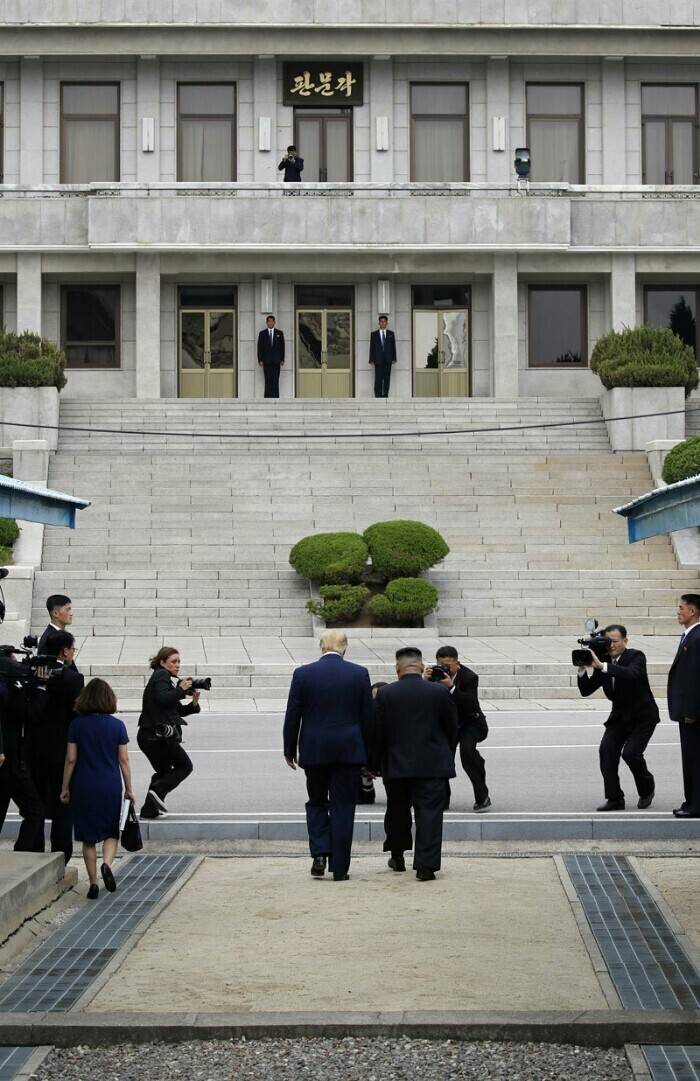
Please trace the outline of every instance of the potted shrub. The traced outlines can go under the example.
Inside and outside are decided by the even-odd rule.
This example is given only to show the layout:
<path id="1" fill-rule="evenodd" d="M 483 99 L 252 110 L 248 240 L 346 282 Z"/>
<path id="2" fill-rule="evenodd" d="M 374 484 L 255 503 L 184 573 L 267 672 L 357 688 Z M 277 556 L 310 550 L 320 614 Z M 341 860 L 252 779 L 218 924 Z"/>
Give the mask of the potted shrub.
<path id="1" fill-rule="evenodd" d="M 2 440 L 7 447 L 16 439 L 45 439 L 51 451 L 57 447 L 58 394 L 65 384 L 64 355 L 54 342 L 28 331 L 19 334 L 0 328 L 0 422 L 13 422 L 12 426 L 2 430 Z"/>
<path id="2" fill-rule="evenodd" d="M 698 384 L 697 363 L 693 349 L 669 329 L 644 326 L 609 332 L 598 340 L 591 356 L 591 369 L 598 374 L 605 389 L 601 397 L 603 412 L 613 450 L 642 450 L 651 440 L 683 438 L 685 422 L 685 398 Z"/>
<path id="3" fill-rule="evenodd" d="M 667 453 L 665 457 L 662 472 L 662 480 L 668 484 L 672 484 L 700 474 L 700 437 L 693 437 L 680 442 Z"/>
<path id="4" fill-rule="evenodd" d="M 376 595 L 369 602 L 368 608 L 374 620 L 378 625 L 422 627 L 423 619 L 438 606 L 438 591 L 433 584 L 422 578 L 403 577 L 389 582 L 384 593 Z"/>

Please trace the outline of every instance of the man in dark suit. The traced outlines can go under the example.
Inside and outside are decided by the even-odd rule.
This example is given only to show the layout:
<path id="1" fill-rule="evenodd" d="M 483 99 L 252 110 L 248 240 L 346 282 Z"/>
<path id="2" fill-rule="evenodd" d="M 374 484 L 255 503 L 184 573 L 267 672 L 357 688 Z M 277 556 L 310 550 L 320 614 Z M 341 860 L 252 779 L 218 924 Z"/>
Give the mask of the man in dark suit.
<path id="1" fill-rule="evenodd" d="M 302 157 L 297 156 L 297 149 L 293 144 L 287 147 L 287 153 L 282 159 L 278 167 L 279 171 L 284 171 L 284 182 L 293 183 L 297 183 L 301 182 L 301 176 L 304 166 L 304 161 Z"/>
<path id="2" fill-rule="evenodd" d="M 454 647 L 445 645 L 436 651 L 436 662 L 447 669 L 448 677 L 439 682 L 449 690 L 457 708 L 459 719 L 459 746 L 461 763 L 473 787 L 475 801 L 472 810 L 482 814 L 492 806 L 486 781 L 485 761 L 476 746 L 488 736 L 488 725 L 478 699 L 478 674 L 459 662 L 458 652 Z M 425 678 L 431 679 L 432 668 L 425 668 Z"/>
<path id="3" fill-rule="evenodd" d="M 378 322 L 379 329 L 372 332 L 370 337 L 369 358 L 369 364 L 374 366 L 375 374 L 374 393 L 376 398 L 388 398 L 392 365 L 396 363 L 396 346 L 394 332 L 388 329 L 388 317 L 380 314 Z"/>
<path id="4" fill-rule="evenodd" d="M 305 770 L 308 796 L 306 815 L 312 864 L 311 873 L 315 878 L 325 875 L 326 861 L 335 881 L 347 880 L 350 862 L 356 800 L 360 781 L 360 769 L 367 761 L 367 750 L 372 720 L 372 702 L 369 674 L 365 668 L 343 660 L 348 640 L 341 630 L 325 630 L 320 641 L 322 656 L 318 661 L 296 668 L 289 692 L 283 732 L 284 756 L 290 768 L 296 769 L 297 763 Z"/>
<path id="5" fill-rule="evenodd" d="M 46 641 L 48 636 L 58 631 L 64 631 L 72 622 L 72 602 L 68 596 L 56 594 L 48 597 L 46 603 L 46 607 L 49 614 L 49 623 L 42 634 L 39 640 L 37 652 L 41 654 L 45 652 Z"/>
<path id="6" fill-rule="evenodd" d="M 590 651 L 590 665 L 578 670 L 578 687 L 582 696 L 587 697 L 601 687 L 612 705 L 599 750 L 600 767 L 604 782 L 605 803 L 598 807 L 597 811 L 619 811 L 625 809 L 625 799 L 619 778 L 619 764 L 621 756 L 632 773 L 638 792 L 638 808 L 645 809 L 651 805 L 655 792 L 655 782 L 644 758 L 644 752 L 659 721 L 659 712 L 649 683 L 644 652 L 627 648 L 627 632 L 625 626 L 612 624 L 606 627 L 603 632 L 609 640 L 610 660 L 602 661 Z"/>
<path id="7" fill-rule="evenodd" d="M 667 694 L 670 719 L 679 724 L 684 792 L 684 800 L 680 807 L 673 811 L 674 816 L 681 818 L 700 817 L 700 628 L 700 594 L 686 594 L 681 597 L 677 610 L 677 618 L 683 632 L 669 673 Z"/>
<path id="8" fill-rule="evenodd" d="M 396 652 L 396 669 L 398 681 L 379 689 L 375 703 L 375 737 L 372 744 L 371 767 L 373 772 L 381 772 L 387 793 L 384 851 L 390 851 L 389 867 L 396 872 L 405 871 L 404 852 L 412 848 L 411 807 L 414 811 L 416 832 L 413 866 L 420 881 L 433 880 L 441 865 L 442 826 L 449 779 L 455 776 L 454 758 L 458 731 L 458 712 L 447 689 L 422 678 L 423 665 L 420 649 L 405 647 Z"/>
<path id="9" fill-rule="evenodd" d="M 285 341 L 283 333 L 275 327 L 275 316 L 269 314 L 266 319 L 266 329 L 260 331 L 257 343 L 257 352 L 258 364 L 263 368 L 265 383 L 264 398 L 279 398 L 279 379 L 281 366 L 285 364 Z"/>

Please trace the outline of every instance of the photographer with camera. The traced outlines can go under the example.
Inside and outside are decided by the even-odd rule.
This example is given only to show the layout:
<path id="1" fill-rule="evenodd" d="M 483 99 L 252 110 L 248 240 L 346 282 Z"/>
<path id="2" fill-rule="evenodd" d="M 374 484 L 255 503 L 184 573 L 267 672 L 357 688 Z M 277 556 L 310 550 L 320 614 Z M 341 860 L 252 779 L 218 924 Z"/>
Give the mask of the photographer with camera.
<path id="1" fill-rule="evenodd" d="M 632 773 L 638 792 L 638 809 L 646 809 L 651 805 L 655 792 L 655 781 L 646 764 L 644 753 L 659 720 L 659 711 L 649 684 L 645 653 L 627 647 L 627 628 L 618 624 L 610 624 L 601 632 L 579 641 L 585 648 L 573 651 L 572 662 L 578 666 L 578 687 L 582 696 L 587 697 L 600 688 L 612 703 L 612 709 L 605 725 L 605 731 L 599 749 L 600 767 L 604 782 L 605 803 L 598 807 L 597 811 L 620 811 L 625 809 L 625 799 L 619 778 L 619 765 L 621 756 Z"/>
<path id="2" fill-rule="evenodd" d="M 149 661 L 153 672 L 144 690 L 141 713 L 138 724 L 137 744 L 155 770 L 139 816 L 144 819 L 154 819 L 166 814 L 165 797 L 185 780 L 193 770 L 193 764 L 182 746 L 182 726 L 187 723 L 184 718 L 189 715 L 199 713 L 199 688 L 210 689 L 210 679 L 194 680 L 190 677 L 178 679 L 181 661 L 178 649 L 165 646 Z M 183 704 L 183 699 L 192 696 L 190 704 Z"/>
<path id="3" fill-rule="evenodd" d="M 22 821 L 14 847 L 14 851 L 44 852 L 44 808 L 30 771 L 31 755 L 30 735 L 35 717 L 40 713 L 44 703 L 44 691 L 29 664 L 18 661 L 17 653 L 29 655 L 30 649 L 2 645 L 0 649 L 0 719 L 2 731 L 2 759 L 0 771 L 0 831 L 4 825 L 11 799 L 16 804 Z"/>

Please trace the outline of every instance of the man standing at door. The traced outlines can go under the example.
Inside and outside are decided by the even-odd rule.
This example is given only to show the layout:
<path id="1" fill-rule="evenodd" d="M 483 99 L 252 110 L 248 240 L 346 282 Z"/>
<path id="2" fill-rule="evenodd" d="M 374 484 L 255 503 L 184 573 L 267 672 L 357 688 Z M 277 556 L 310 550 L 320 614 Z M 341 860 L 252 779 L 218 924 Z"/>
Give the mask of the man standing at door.
<path id="1" fill-rule="evenodd" d="M 298 156 L 295 145 L 290 145 L 287 149 L 287 153 L 282 159 L 278 167 L 278 171 L 284 171 L 283 181 L 289 183 L 301 183 L 301 174 L 304 168 L 304 159 Z"/>
<path id="2" fill-rule="evenodd" d="M 369 358 L 369 364 L 374 366 L 375 372 L 374 393 L 376 398 L 388 398 L 392 365 L 396 362 L 396 348 L 394 332 L 388 329 L 388 316 L 383 314 L 378 319 L 379 329 L 372 332 L 370 339 Z"/>
<path id="3" fill-rule="evenodd" d="M 283 333 L 275 327 L 275 316 L 269 314 L 266 319 L 266 329 L 260 331 L 257 344 L 257 350 L 258 364 L 263 368 L 265 381 L 264 398 L 279 398 L 279 378 L 281 366 L 285 364 L 285 342 Z"/>

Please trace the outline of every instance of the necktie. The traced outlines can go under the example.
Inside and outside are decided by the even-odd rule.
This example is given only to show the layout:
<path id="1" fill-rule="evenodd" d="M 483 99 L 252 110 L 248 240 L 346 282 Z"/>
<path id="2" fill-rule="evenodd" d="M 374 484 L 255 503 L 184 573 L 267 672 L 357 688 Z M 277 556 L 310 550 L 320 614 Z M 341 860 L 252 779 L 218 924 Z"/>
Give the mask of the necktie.
<path id="1" fill-rule="evenodd" d="M 274 333 L 272 329 L 271 328 L 269 332 L 270 342 L 271 347 L 273 343 L 273 333 Z"/>
<path id="2" fill-rule="evenodd" d="M 381 334 L 382 347 L 384 350 L 385 346 L 385 331 L 383 330 L 382 329 Z"/>

